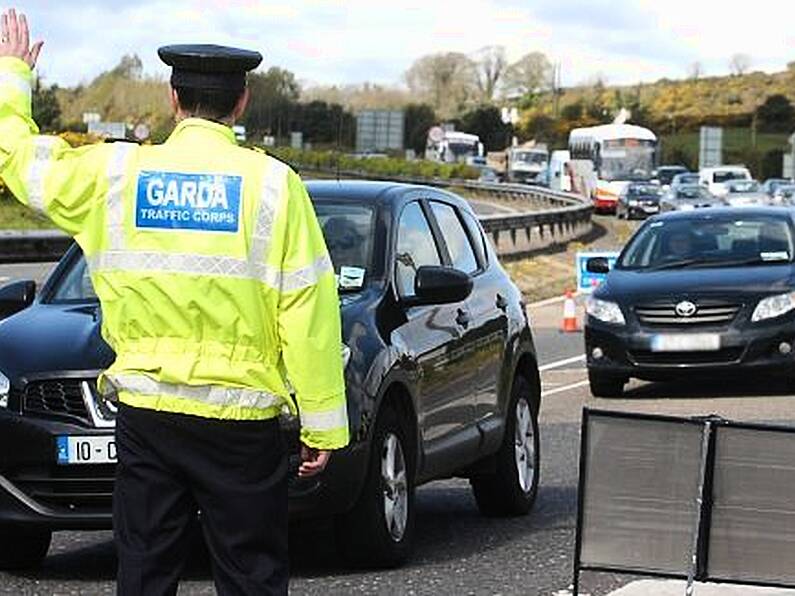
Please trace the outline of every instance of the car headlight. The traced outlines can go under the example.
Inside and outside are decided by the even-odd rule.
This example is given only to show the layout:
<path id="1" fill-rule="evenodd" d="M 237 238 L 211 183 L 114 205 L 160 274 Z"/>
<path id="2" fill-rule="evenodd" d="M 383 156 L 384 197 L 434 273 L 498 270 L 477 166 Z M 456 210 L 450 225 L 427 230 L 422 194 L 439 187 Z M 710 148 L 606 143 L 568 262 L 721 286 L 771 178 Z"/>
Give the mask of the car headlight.
<path id="1" fill-rule="evenodd" d="M 590 297 L 586 302 L 586 312 L 591 316 L 603 322 L 621 325 L 625 325 L 625 319 L 619 305 L 613 302 Z"/>
<path id="2" fill-rule="evenodd" d="M 636 206 L 639 204 L 638 201 L 639 200 L 632 199 L 628 201 L 629 206 Z"/>
<path id="3" fill-rule="evenodd" d="M 6 408 L 8 405 L 8 399 L 10 391 L 10 382 L 8 378 L 0 371 L 0 407 Z"/>
<path id="4" fill-rule="evenodd" d="M 787 313 L 795 309 L 795 293 L 786 293 L 768 297 L 761 300 L 757 305 L 751 317 L 752 323 L 777 317 Z"/>

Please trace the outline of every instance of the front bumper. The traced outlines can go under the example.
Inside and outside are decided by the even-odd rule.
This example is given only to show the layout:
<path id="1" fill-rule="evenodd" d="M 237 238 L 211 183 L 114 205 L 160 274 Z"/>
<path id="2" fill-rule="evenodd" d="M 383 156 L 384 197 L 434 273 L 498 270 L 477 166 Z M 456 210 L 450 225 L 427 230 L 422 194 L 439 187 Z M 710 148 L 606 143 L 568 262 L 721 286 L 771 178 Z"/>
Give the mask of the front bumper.
<path id="1" fill-rule="evenodd" d="M 659 205 L 636 205 L 634 206 L 628 206 L 627 211 L 628 215 L 632 218 L 643 218 L 655 215 L 660 212 Z"/>
<path id="2" fill-rule="evenodd" d="M 115 473 L 115 464 L 60 465 L 56 463 L 56 437 L 60 435 L 108 435 L 113 429 L 95 429 L 80 425 L 0 410 L 0 523 L 46 527 L 53 530 L 77 530 L 110 529 L 112 524 L 111 504 Z M 284 427 L 285 440 L 290 456 L 289 509 L 291 519 L 332 515 L 350 510 L 361 489 L 367 456 L 366 443 L 356 443 L 343 450 L 334 453 L 326 470 L 317 478 L 299 479 L 296 475 L 298 465 L 297 428 Z"/>
<path id="3" fill-rule="evenodd" d="M 722 329 L 701 328 L 688 330 L 674 329 L 650 329 L 637 326 L 615 326 L 587 317 L 585 329 L 585 342 L 588 370 L 612 376 L 650 380 L 675 380 L 687 375 L 700 376 L 743 374 L 763 371 L 786 374 L 795 373 L 795 318 L 788 316 L 757 324 L 746 322 L 741 325 Z M 717 333 L 720 337 L 720 349 L 712 351 L 670 352 L 656 352 L 652 350 L 652 338 L 658 333 Z M 789 344 L 794 349 L 788 353 L 780 353 L 779 346 L 783 343 Z M 594 358 L 593 351 L 598 347 L 604 353 L 601 358 Z"/>

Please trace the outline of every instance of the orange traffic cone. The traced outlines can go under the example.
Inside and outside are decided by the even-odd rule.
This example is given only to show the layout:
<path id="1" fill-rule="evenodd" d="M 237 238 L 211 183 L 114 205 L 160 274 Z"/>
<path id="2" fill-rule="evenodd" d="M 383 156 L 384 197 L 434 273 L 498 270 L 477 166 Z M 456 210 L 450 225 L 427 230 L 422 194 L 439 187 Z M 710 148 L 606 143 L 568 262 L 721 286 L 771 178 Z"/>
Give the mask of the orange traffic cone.
<path id="1" fill-rule="evenodd" d="M 568 290 L 565 294 L 565 298 L 563 306 L 563 319 L 561 331 L 566 332 L 575 332 L 579 331 L 576 312 L 576 305 L 574 300 L 572 291 Z"/>

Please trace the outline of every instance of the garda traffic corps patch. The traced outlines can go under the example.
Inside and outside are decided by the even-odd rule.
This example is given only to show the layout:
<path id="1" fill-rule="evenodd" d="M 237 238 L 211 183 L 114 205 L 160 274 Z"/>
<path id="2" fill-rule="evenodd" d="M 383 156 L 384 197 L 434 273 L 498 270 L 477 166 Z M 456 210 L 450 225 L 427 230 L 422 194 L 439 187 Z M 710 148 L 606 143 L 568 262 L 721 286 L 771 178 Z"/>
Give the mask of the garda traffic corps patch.
<path id="1" fill-rule="evenodd" d="M 138 177 L 136 201 L 136 227 L 141 228 L 170 229 L 185 229 L 222 232 L 238 232 L 242 181 L 241 176 L 151 171 L 142 171 Z"/>

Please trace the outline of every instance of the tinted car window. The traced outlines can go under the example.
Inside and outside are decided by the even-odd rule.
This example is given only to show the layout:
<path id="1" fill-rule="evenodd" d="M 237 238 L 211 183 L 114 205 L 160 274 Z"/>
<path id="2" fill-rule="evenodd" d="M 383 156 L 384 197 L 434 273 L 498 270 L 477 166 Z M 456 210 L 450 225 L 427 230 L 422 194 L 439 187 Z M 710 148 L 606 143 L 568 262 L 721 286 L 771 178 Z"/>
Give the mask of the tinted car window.
<path id="1" fill-rule="evenodd" d="M 469 213 L 465 211 L 462 211 L 463 218 L 469 231 L 470 237 L 474 240 L 475 248 L 484 266 L 488 264 L 488 253 L 485 239 L 478 223 L 475 218 Z"/>
<path id="2" fill-rule="evenodd" d="M 718 183 L 724 183 L 733 180 L 744 180 L 748 179 L 747 175 L 741 171 L 718 171 L 713 173 L 713 182 Z"/>
<path id="3" fill-rule="evenodd" d="M 399 222 L 396 257 L 396 279 L 399 293 L 405 297 L 415 296 L 414 283 L 417 269 L 421 266 L 430 265 L 441 265 L 439 254 L 428 222 L 420 206 L 416 201 L 407 205 L 403 211 Z"/>
<path id="4" fill-rule="evenodd" d="M 469 274 L 478 270 L 478 264 L 467 234 L 453 207 L 443 203 L 431 202 L 431 208 L 437 220 L 452 260 L 452 267 Z"/>
<path id="5" fill-rule="evenodd" d="M 355 267 L 368 270 L 371 264 L 374 234 L 373 229 L 374 210 L 370 207 L 365 205 L 349 204 L 324 201 L 315 202 L 315 210 L 336 272 L 339 273 L 341 267 Z"/>
<path id="6" fill-rule="evenodd" d="M 680 263 L 688 263 L 693 266 L 729 266 L 755 263 L 764 264 L 779 264 L 789 262 L 793 259 L 793 231 L 785 218 L 767 215 L 745 215 L 739 214 L 718 217 L 688 218 L 655 222 L 642 228 L 629 244 L 619 263 L 619 268 L 636 269 L 652 268 Z"/>
<path id="7" fill-rule="evenodd" d="M 653 185 L 631 185 L 628 189 L 628 196 L 658 196 L 662 193 L 660 187 Z"/>
<path id="8" fill-rule="evenodd" d="M 702 187 L 692 186 L 694 187 L 681 187 L 678 189 L 676 194 L 677 198 L 686 199 L 710 199 L 711 197 L 710 193 Z"/>
<path id="9" fill-rule="evenodd" d="M 65 302 L 76 302 L 97 301 L 98 299 L 94 291 L 86 264 L 85 259 L 81 256 L 59 281 L 55 287 L 52 297 L 50 301 L 54 303 Z"/>

